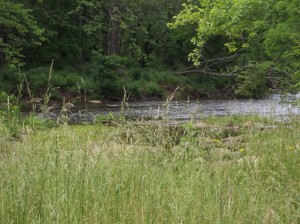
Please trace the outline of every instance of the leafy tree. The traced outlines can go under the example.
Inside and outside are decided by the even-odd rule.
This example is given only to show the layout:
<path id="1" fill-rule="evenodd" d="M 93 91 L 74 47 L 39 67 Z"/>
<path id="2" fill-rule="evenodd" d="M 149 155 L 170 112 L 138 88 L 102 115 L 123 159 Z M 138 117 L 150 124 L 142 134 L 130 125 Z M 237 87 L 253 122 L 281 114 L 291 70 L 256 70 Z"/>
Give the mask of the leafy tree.
<path id="1" fill-rule="evenodd" d="M 259 0 L 231 0 L 227 1 L 217 0 L 203 0 L 199 1 L 190 1 L 182 6 L 185 8 L 175 17 L 175 21 L 168 25 L 173 28 L 179 28 L 188 24 L 197 24 L 197 34 L 191 39 L 195 46 L 194 50 L 190 53 L 189 58 L 203 72 L 215 72 L 221 74 L 239 76 L 238 81 L 240 81 L 238 91 L 240 93 L 247 92 L 246 96 L 256 97 L 256 92 L 262 92 L 255 87 L 261 88 L 261 82 L 265 82 L 269 78 L 277 79 L 278 76 L 291 77 L 299 76 L 300 30 L 299 24 L 300 14 L 300 2 L 297 0 L 267 0 L 263 1 Z M 256 79 L 255 68 L 260 72 L 258 72 L 263 78 Z M 212 50 L 208 50 L 213 44 L 213 54 L 208 54 Z M 244 76 L 253 76 L 253 78 L 247 78 Z M 253 86 L 254 81 L 254 87 L 248 88 L 250 84 Z M 247 91 L 242 91 L 242 86 L 245 90 L 248 89 Z M 221 62 L 224 66 L 219 66 Z"/>
<path id="2" fill-rule="evenodd" d="M 32 45 L 36 45 L 40 44 L 42 33 L 43 30 L 38 27 L 35 18 L 31 14 L 31 10 L 27 8 L 23 4 L 13 0 L 1 0 L 0 3 L 0 66 L 6 63 L 16 66 L 22 64 L 20 59 L 24 58 L 23 50 L 25 46 Z"/>
<path id="3" fill-rule="evenodd" d="M 0 33 L 1 37 L 2 55 L 5 51 L 7 60 L 13 60 L 13 58 L 20 58 L 25 55 L 24 61 L 30 67 L 34 66 L 47 65 L 54 59 L 56 68 L 68 65 L 81 65 L 92 61 L 92 51 L 100 52 L 104 55 L 118 55 L 128 57 L 134 65 L 147 66 L 170 66 L 177 65 L 186 60 L 185 57 L 192 45 L 186 40 L 194 34 L 194 29 L 183 34 L 175 30 L 169 30 L 166 25 L 181 8 L 181 0 L 157 0 L 153 1 L 139 0 L 128 1 L 122 0 L 55 0 L 48 1 L 40 0 L 29 0 L 25 1 L 17 0 L 9 1 L 1 1 L 1 27 Z M 43 29 L 43 42 L 38 47 L 30 43 L 38 35 Z M 9 23 L 5 20 L 16 21 L 18 25 Z M 15 36 L 8 41 L 7 34 Z"/>
<path id="4" fill-rule="evenodd" d="M 39 26 L 45 30 L 44 34 L 45 40 L 41 46 L 37 48 L 33 46 L 26 47 L 26 53 L 29 57 L 26 58 L 26 63 L 32 66 L 47 65 L 54 59 L 56 66 L 63 66 L 67 64 L 72 64 L 76 65 L 82 61 L 82 44 L 85 37 L 81 35 L 82 30 L 81 23 L 82 18 L 80 9 L 79 1 L 75 0 L 58 0 L 44 1 L 30 0 L 26 3 L 33 11 L 34 16 L 38 22 Z"/>
<path id="5" fill-rule="evenodd" d="M 126 1 L 126 7 L 120 8 L 122 10 L 121 25 L 121 36 L 120 53 L 124 55 L 125 54 L 132 60 L 136 62 L 142 67 L 149 66 L 161 67 L 172 66 L 185 62 L 188 51 L 191 47 L 189 42 L 186 42 L 187 36 L 191 38 L 190 31 L 185 34 L 179 33 L 175 30 L 170 30 L 166 25 L 172 18 L 175 14 L 179 12 L 182 7 L 180 3 L 182 1 L 174 0 L 158 0 L 154 1 L 136 0 L 131 2 Z"/>

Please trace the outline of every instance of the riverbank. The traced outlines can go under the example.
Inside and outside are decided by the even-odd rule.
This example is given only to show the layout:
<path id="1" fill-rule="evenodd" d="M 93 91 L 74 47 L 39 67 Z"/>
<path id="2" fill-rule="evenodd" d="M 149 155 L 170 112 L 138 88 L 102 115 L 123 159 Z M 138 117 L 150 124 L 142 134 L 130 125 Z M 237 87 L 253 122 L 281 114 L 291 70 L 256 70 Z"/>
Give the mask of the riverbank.
<path id="1" fill-rule="evenodd" d="M 250 222 L 269 223 L 298 223 L 300 214 L 299 188 L 300 170 L 300 129 L 299 120 L 292 120 L 287 123 L 277 122 L 271 119 L 254 116 L 209 117 L 200 123 L 188 123 L 175 127 L 156 122 L 143 124 L 121 120 L 108 126 L 99 123 L 95 125 L 59 126 L 50 128 L 45 126 L 35 127 L 23 126 L 22 134 L 18 139 L 1 137 L 0 146 L 1 190 L 0 223 L 53 222 L 100 223 L 176 223 L 180 222 L 193 223 L 246 223 Z"/>
<path id="2" fill-rule="evenodd" d="M 85 100 L 92 101 L 122 101 L 125 89 L 127 94 L 128 100 L 134 101 L 145 100 L 164 100 L 179 87 L 175 94 L 175 99 L 198 99 L 216 96 L 218 97 L 233 94 L 232 86 L 234 82 L 231 78 L 207 76 L 197 74 L 181 75 L 172 70 L 162 69 L 130 67 L 119 69 L 115 68 L 96 73 L 96 69 L 91 64 L 81 68 L 75 68 L 69 67 L 57 69 L 54 68 L 49 70 L 49 67 L 42 67 L 22 69 L 23 70 L 8 68 L 1 68 L 0 73 L 0 92 L 4 91 L 9 94 L 13 94 L 24 102 L 41 101 L 47 96 L 50 103 L 60 103 L 64 100 L 75 104 Z M 222 90 L 227 88 L 225 92 Z"/>

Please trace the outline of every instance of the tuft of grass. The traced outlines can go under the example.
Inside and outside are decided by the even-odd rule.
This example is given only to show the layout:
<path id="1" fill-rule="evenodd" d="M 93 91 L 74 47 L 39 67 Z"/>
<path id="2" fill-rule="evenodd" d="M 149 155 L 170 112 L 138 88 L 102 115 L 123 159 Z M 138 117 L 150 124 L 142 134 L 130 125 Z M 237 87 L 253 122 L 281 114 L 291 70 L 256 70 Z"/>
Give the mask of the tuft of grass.
<path id="1" fill-rule="evenodd" d="M 41 129 L 27 135 L 18 141 L 0 140 L 0 223 L 299 223 L 300 219 L 300 141 L 300 132 L 299 119 L 289 123 L 277 123 L 274 128 L 260 128 L 261 120 L 255 116 L 249 117 L 227 117 L 219 119 L 211 118 L 201 123 L 189 123 L 182 126 L 171 126 L 162 121 L 138 122 L 123 122 L 119 125 L 110 126 L 92 125 L 62 126 L 50 129 Z M 240 129 L 236 136 L 230 135 L 213 135 L 218 130 L 223 133 L 227 128 L 239 125 Z M 230 138 L 243 136 L 241 142 L 229 142 Z M 249 129 L 247 125 L 253 125 Z"/>

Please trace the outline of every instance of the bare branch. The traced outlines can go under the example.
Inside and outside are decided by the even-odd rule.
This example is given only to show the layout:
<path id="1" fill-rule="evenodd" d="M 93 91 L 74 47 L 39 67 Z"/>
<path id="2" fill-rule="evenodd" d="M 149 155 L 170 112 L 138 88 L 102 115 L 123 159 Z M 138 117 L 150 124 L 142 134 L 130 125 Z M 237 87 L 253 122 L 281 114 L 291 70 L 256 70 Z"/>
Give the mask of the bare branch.
<path id="1" fill-rule="evenodd" d="M 206 64 L 212 62 L 218 62 L 218 64 L 221 63 L 229 62 L 234 60 L 240 55 L 239 53 L 243 50 L 245 49 L 241 49 L 239 50 L 232 55 L 225 57 L 219 57 L 211 59 L 207 59 L 209 60 L 205 59 L 205 60 L 200 63 L 202 64 Z"/>
<path id="2" fill-rule="evenodd" d="M 184 75 L 182 74 L 195 73 L 199 73 L 207 75 L 216 76 L 229 77 L 236 76 L 236 74 L 230 73 L 218 73 L 204 70 L 198 69 L 193 69 L 195 70 L 191 70 L 179 71 L 174 74 L 180 74 Z"/>
<path id="3" fill-rule="evenodd" d="M 290 73 L 289 73 L 283 70 L 278 69 L 274 67 L 271 67 L 269 68 L 276 72 L 282 73 L 288 76 L 292 76 L 292 73 L 294 72 Z"/>

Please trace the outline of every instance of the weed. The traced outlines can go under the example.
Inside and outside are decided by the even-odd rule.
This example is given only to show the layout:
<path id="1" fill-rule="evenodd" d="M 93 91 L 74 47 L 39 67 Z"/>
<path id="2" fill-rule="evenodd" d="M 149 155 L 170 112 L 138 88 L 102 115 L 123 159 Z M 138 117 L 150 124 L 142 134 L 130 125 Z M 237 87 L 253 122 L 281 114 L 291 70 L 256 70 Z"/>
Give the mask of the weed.
<path id="1" fill-rule="evenodd" d="M 19 107 L 15 104 L 16 100 L 16 97 L 12 95 L 7 95 L 7 94 L 3 92 L 1 93 L 0 94 L 0 125 L 4 127 L 2 127 L 5 136 L 9 135 L 10 136 L 17 137 L 18 133 L 20 117 L 20 112 Z"/>
<path id="2" fill-rule="evenodd" d="M 68 122 L 71 114 L 72 114 L 71 108 L 75 106 L 72 103 L 68 102 L 65 101 L 65 97 L 63 100 L 63 102 L 59 115 L 57 119 L 57 122 L 58 124 L 67 125 Z"/>

